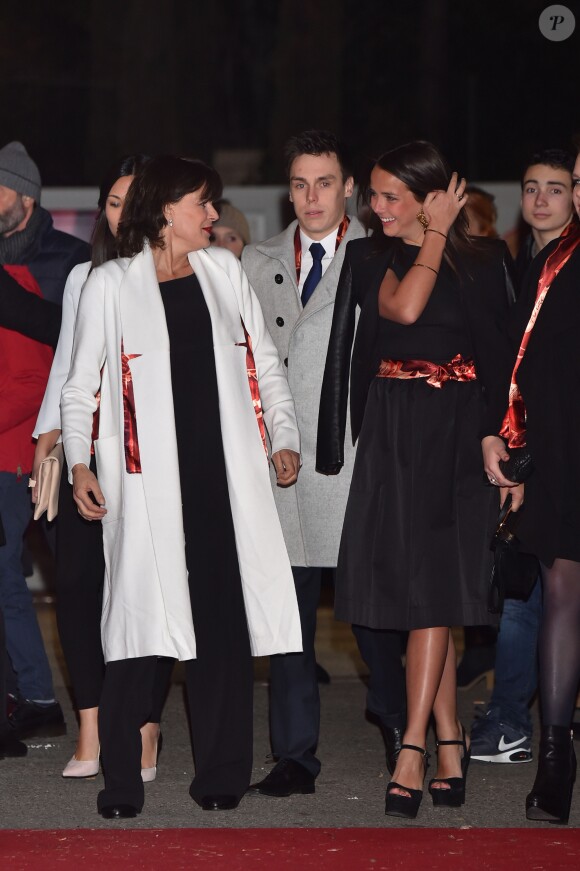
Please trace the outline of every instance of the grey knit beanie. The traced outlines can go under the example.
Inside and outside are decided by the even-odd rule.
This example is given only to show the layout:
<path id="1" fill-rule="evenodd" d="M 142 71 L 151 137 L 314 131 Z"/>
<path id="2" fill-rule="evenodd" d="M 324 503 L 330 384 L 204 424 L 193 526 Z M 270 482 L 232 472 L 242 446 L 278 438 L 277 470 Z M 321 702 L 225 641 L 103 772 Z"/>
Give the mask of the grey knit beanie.
<path id="1" fill-rule="evenodd" d="M 38 204 L 40 200 L 41 188 L 41 177 L 36 163 L 30 158 L 23 144 L 17 141 L 12 141 L 0 149 L 0 184 L 23 195 L 31 196 Z"/>

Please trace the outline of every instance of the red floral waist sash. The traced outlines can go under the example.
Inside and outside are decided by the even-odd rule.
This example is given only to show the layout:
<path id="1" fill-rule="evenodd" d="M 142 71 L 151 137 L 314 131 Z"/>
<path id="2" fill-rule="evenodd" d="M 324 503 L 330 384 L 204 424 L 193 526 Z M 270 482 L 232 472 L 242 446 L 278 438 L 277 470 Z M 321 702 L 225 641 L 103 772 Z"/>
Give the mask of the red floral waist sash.
<path id="1" fill-rule="evenodd" d="M 408 379 L 425 378 L 429 385 L 436 388 L 441 388 L 446 381 L 453 380 L 464 382 L 477 380 L 475 365 L 473 359 L 465 360 L 458 354 L 450 362 L 441 364 L 420 360 L 408 360 L 402 361 L 382 360 L 376 377 L 387 378 Z"/>

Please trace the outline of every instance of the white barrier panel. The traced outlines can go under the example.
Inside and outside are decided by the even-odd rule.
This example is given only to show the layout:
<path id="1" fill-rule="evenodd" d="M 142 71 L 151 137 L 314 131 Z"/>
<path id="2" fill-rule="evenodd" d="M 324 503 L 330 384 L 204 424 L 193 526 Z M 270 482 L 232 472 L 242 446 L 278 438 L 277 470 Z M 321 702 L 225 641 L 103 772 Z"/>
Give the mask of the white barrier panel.
<path id="1" fill-rule="evenodd" d="M 288 188 L 284 186 L 229 186 L 224 189 L 224 197 L 245 214 L 249 224 L 253 242 L 262 241 L 279 233 L 293 216 L 288 210 Z M 57 228 L 89 241 L 92 231 L 99 189 L 90 187 L 72 188 L 48 188 L 42 190 L 42 205 L 52 213 Z M 513 229 L 518 222 L 521 191 L 518 182 L 476 182 L 476 184 L 495 196 L 498 218 L 498 230 L 501 236 Z M 349 212 L 354 213 L 356 206 L 356 196 L 354 195 L 349 201 Z"/>

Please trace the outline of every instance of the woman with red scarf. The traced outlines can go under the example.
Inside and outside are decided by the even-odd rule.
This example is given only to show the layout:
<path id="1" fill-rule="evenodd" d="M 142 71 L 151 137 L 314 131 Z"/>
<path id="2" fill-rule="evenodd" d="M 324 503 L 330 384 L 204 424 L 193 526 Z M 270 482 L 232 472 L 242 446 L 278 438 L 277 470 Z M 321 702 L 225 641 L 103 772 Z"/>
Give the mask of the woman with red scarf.
<path id="1" fill-rule="evenodd" d="M 577 446 L 580 429 L 580 307 L 577 294 L 580 286 L 580 225 L 574 220 L 559 238 L 547 245 L 532 263 L 511 317 L 511 334 L 518 351 L 510 385 L 509 405 L 500 434 L 502 438 L 491 436 L 483 439 L 484 464 L 490 482 L 501 487 L 510 486 L 513 506 L 517 509 L 525 502 L 517 530 L 522 550 L 536 554 L 541 564 L 544 604 L 539 650 L 542 726 L 537 777 L 526 801 L 527 819 L 568 823 L 576 766 L 571 730 L 571 723 L 580 675 L 580 457 Z M 501 472 L 499 462 L 508 459 L 512 449 L 528 451 L 534 468 L 524 484 L 515 487 Z M 573 176 L 575 209 L 580 216 L 580 157 L 576 159 Z"/>

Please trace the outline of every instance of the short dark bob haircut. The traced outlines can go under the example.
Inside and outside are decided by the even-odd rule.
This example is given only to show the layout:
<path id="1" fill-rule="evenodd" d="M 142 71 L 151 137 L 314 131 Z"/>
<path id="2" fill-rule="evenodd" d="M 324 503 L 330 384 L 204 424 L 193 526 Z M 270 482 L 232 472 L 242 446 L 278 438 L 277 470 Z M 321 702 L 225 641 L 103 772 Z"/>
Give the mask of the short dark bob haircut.
<path id="1" fill-rule="evenodd" d="M 222 192 L 222 183 L 219 175 L 213 168 L 198 160 L 167 155 L 162 155 L 150 159 L 132 184 L 125 203 L 117 237 L 118 250 L 121 256 L 133 256 L 142 250 L 146 239 L 153 248 L 164 248 L 162 231 L 168 223 L 163 210 L 170 204 L 177 202 L 190 193 L 199 191 L 202 198 L 209 201 L 219 200 Z"/>
<path id="2" fill-rule="evenodd" d="M 117 256 L 116 240 L 110 230 L 105 212 L 107 199 L 112 188 L 118 179 L 129 176 L 134 176 L 141 170 L 149 158 L 143 154 L 123 155 L 109 166 L 101 182 L 98 201 L 99 212 L 96 219 L 91 241 L 92 246 L 91 253 L 91 268 L 95 268 L 107 261 Z"/>
<path id="3" fill-rule="evenodd" d="M 441 152 L 430 142 L 418 140 L 403 145 L 384 153 L 375 161 L 374 168 L 379 168 L 393 175 L 407 186 L 417 201 L 417 212 L 430 192 L 437 190 L 447 190 L 452 174 Z M 468 233 L 468 220 L 462 209 L 449 231 L 445 254 L 447 260 L 455 267 L 455 255 L 461 251 L 473 251 L 473 242 Z M 373 236 L 380 248 L 380 240 L 385 240 L 381 225 L 377 226 L 373 223 Z"/>
<path id="4" fill-rule="evenodd" d="M 329 154 L 335 154 L 341 169 L 343 183 L 353 175 L 351 157 L 342 141 L 332 132 L 324 130 L 308 130 L 288 139 L 284 151 L 287 175 L 289 179 L 294 160 L 304 155 L 319 156 Z"/>

